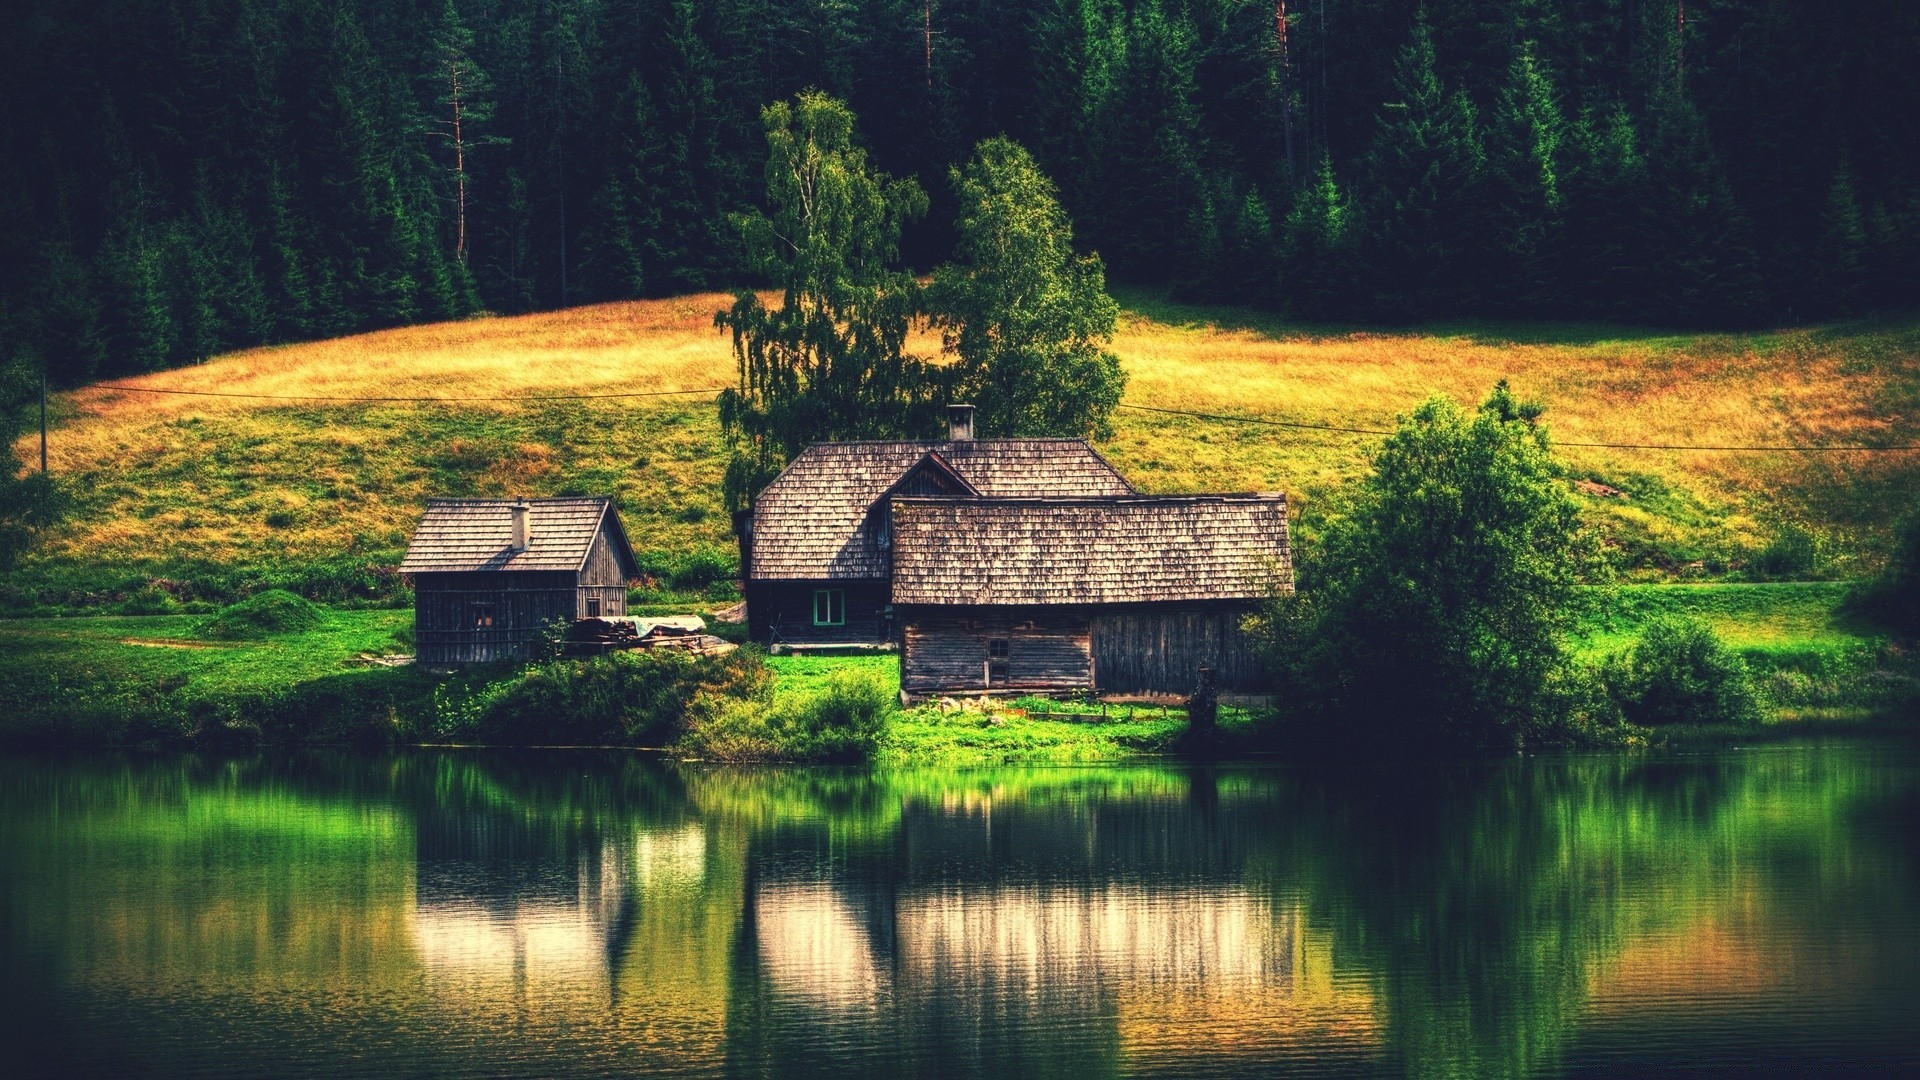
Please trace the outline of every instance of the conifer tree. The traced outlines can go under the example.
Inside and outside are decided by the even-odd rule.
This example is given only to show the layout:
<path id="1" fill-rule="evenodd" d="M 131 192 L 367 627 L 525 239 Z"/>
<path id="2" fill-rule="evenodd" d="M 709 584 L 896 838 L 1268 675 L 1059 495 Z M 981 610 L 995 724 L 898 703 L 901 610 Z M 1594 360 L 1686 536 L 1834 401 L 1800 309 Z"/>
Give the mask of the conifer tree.
<path id="1" fill-rule="evenodd" d="M 1531 42 L 1517 50 L 1498 100 L 1488 135 L 1488 173 L 1491 221 L 1499 259 L 1494 271 L 1492 299 L 1508 310 L 1550 311 L 1559 302 L 1553 278 L 1560 266 L 1563 221 L 1561 185 L 1566 127 L 1552 79 Z"/>
<path id="2" fill-rule="evenodd" d="M 1814 296 L 1827 312 L 1849 314 L 1858 309 L 1866 283 L 1866 257 L 1868 237 L 1851 170 L 1844 159 L 1835 170 L 1820 222 L 1820 229 L 1814 252 L 1815 285 Z"/>
<path id="3" fill-rule="evenodd" d="M 1369 207 L 1368 267 L 1384 311 L 1417 318 L 1469 309 L 1477 302 L 1475 285 L 1483 269 L 1486 218 L 1482 187 L 1485 160 L 1476 110 L 1464 91 L 1449 91 L 1440 80 L 1432 32 L 1422 8 L 1410 43 L 1402 49 L 1395 68 L 1394 87 L 1397 98 L 1383 110 L 1368 165 Z"/>

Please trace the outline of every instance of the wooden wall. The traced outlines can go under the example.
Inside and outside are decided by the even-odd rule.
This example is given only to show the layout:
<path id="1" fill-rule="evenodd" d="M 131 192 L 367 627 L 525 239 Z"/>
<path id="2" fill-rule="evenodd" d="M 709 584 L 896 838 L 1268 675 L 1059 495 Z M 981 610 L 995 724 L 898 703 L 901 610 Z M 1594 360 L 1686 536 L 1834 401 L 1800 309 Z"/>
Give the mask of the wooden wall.
<path id="1" fill-rule="evenodd" d="M 893 628 L 887 616 L 890 584 L 884 579 L 855 579 L 836 581 L 747 581 L 745 592 L 751 637 L 760 642 L 810 645 L 836 643 L 883 644 L 893 639 Z M 837 588 L 845 591 L 845 623 L 841 626 L 813 626 L 814 591 L 823 588 Z"/>
<path id="2" fill-rule="evenodd" d="M 627 608 L 627 586 L 624 572 L 604 530 L 596 538 L 579 578 L 576 618 L 588 617 L 587 604 L 588 598 L 598 598 L 601 602 L 599 614 L 603 616 L 625 616 Z"/>
<path id="3" fill-rule="evenodd" d="M 1090 688 L 1095 680 L 1088 616 L 1083 610 L 1052 608 L 989 608 L 945 610 L 920 608 L 903 610 L 902 689 L 911 694 L 1009 689 L 1048 692 Z M 1004 680 L 988 685 L 989 643 L 997 638 L 1008 643 Z"/>
<path id="4" fill-rule="evenodd" d="M 995 689 L 1054 691 L 1091 688 L 1103 693 L 1192 693 L 1201 663 L 1214 668 L 1221 691 L 1259 694 L 1270 686 L 1257 645 L 1240 627 L 1245 605 L 1177 603 L 1102 607 L 964 608 L 902 607 L 899 611 L 903 645 L 901 668 L 902 687 L 910 696 Z M 986 680 L 989 641 L 1008 640 L 1007 682 L 989 687 Z"/>
<path id="5" fill-rule="evenodd" d="M 473 663 L 530 658 L 542 626 L 550 619 L 573 620 L 583 605 L 574 572 L 513 572 L 427 573 L 416 575 L 416 652 L 420 664 L 433 665 Z M 492 606 L 492 627 L 474 625 L 482 605 Z"/>
<path id="6" fill-rule="evenodd" d="M 1248 609 L 1244 604 L 1171 604 L 1101 608 L 1091 619 L 1095 666 L 1100 690 L 1107 693 L 1191 693 L 1197 684 L 1199 666 L 1204 663 L 1216 671 L 1219 690 L 1257 694 L 1271 687 L 1257 644 L 1239 626 Z"/>

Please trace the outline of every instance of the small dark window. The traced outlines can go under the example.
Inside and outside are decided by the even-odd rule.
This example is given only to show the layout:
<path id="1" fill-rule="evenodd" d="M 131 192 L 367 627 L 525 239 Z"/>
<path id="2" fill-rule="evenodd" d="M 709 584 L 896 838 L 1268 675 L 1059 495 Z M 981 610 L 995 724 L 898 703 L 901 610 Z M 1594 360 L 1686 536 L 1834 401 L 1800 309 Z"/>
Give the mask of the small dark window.
<path id="1" fill-rule="evenodd" d="M 496 611 L 495 605 L 487 603 L 473 605 L 474 618 L 473 625 L 477 628 L 492 628 L 495 624 Z"/>
<path id="2" fill-rule="evenodd" d="M 813 624 L 817 626 L 840 626 L 845 624 L 845 609 L 844 590 L 837 589 L 814 590 L 813 613 Z"/>
<path id="3" fill-rule="evenodd" d="M 987 682 L 989 686 L 1004 686 L 1008 680 L 1008 668 L 1009 642 L 1004 639 L 989 639 L 988 646 Z"/>
<path id="4" fill-rule="evenodd" d="M 602 611 L 602 603 L 600 598 L 596 597 L 591 597 L 586 599 L 585 604 L 585 613 L 587 618 L 599 618 Z"/>

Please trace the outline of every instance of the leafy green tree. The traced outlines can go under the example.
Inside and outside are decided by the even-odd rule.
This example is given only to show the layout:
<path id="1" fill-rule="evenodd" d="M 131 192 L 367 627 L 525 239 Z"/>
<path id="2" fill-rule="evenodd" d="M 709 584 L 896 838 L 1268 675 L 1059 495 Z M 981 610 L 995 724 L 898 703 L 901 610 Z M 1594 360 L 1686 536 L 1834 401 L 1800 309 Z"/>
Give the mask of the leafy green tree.
<path id="1" fill-rule="evenodd" d="M 1517 402 L 1504 383 L 1471 415 L 1443 396 L 1422 403 L 1381 446 L 1349 510 L 1329 523 L 1298 600 L 1281 601 L 1275 623 L 1284 692 L 1306 736 L 1383 749 L 1442 746 L 1499 747 L 1568 736 L 1584 711 L 1584 694 L 1563 643 L 1580 606 L 1577 585 L 1598 564 L 1592 538 L 1581 529 L 1570 492 L 1558 478 L 1538 407 Z"/>
<path id="2" fill-rule="evenodd" d="M 1104 291 L 1104 269 L 1098 255 L 1077 255 L 1072 248 L 1072 227 L 1057 200 L 1054 186 L 1020 145 L 1001 136 L 981 143 L 967 168 L 951 173 L 959 204 L 957 254 L 962 262 L 938 270 L 929 300 L 934 323 L 942 328 L 946 349 L 958 358 L 952 370 L 954 398 L 975 404 L 982 429 L 998 436 L 1110 434 L 1109 419 L 1124 390 L 1125 378 L 1117 357 L 1105 348 L 1115 328 L 1118 306 Z"/>
<path id="3" fill-rule="evenodd" d="M 762 117 L 770 152 L 765 174 L 768 209 L 736 218 L 756 269 L 780 284 L 784 295 L 778 308 L 768 308 L 754 291 L 738 292 L 733 307 L 716 313 L 716 325 L 731 331 L 739 382 L 719 397 L 719 416 L 732 453 L 724 488 L 730 508 L 739 508 L 793 456 L 810 443 L 830 439 L 907 437 L 931 431 L 938 393 L 930 367 L 904 350 L 921 291 L 911 273 L 895 268 L 902 223 L 926 213 L 927 196 L 913 179 L 896 180 L 872 170 L 854 138 L 855 116 L 844 103 L 816 90 L 765 107 Z"/>

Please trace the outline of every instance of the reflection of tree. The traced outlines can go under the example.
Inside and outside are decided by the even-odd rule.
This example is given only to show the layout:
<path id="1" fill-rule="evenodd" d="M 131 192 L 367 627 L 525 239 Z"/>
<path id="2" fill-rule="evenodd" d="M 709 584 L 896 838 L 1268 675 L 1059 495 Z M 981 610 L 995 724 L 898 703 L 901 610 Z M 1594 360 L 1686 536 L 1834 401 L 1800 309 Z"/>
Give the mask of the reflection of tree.
<path id="1" fill-rule="evenodd" d="M 1850 840 L 1842 809 L 1858 795 L 1858 775 L 1844 768 L 1808 770 L 1805 751 L 1783 755 L 1727 755 L 1680 760 L 1603 756 L 1524 760 L 1478 766 L 1377 768 L 1290 776 L 1273 808 L 1279 831 L 1271 865 L 1255 869 L 1279 887 L 1309 894 L 1315 919 L 1331 926 L 1337 962 L 1369 971 L 1383 998 L 1387 1051 L 1400 1066 L 1418 1075 L 1525 1075 L 1559 1064 L 1595 986 L 1615 974 L 1621 955 L 1643 940 L 1682 941 L 1732 905 L 1750 909 L 1756 892 L 1805 887 L 1859 896 L 1842 861 Z M 1780 897 L 1765 917 L 1805 917 L 1811 906 Z M 1767 952 L 1758 949 L 1746 959 L 1765 963 Z M 1755 980 L 1764 973 L 1745 970 L 1736 979 Z"/>

